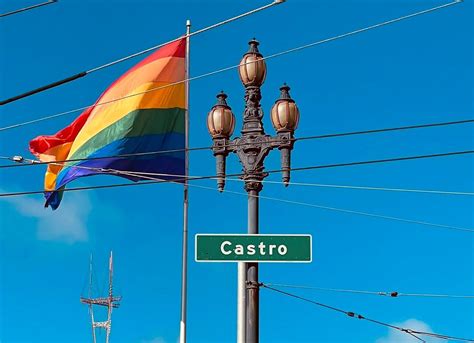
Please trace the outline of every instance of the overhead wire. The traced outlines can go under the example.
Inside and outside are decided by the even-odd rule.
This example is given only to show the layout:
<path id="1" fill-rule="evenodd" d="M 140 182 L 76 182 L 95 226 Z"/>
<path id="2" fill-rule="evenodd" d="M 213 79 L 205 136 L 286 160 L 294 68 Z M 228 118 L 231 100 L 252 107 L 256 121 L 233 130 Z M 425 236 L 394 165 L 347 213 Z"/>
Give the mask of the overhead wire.
<path id="1" fill-rule="evenodd" d="M 442 298 L 471 299 L 474 299 L 474 295 L 464 295 L 444 294 L 422 293 L 407 293 L 395 291 L 377 291 L 359 290 L 347 289 L 331 288 L 319 287 L 303 285 L 283 284 L 277 283 L 266 283 L 265 284 L 272 287 L 289 288 L 302 289 L 311 290 L 332 292 L 345 293 L 362 294 L 369 295 L 375 295 L 394 298 L 407 297 L 419 297 Z"/>
<path id="2" fill-rule="evenodd" d="M 396 217 L 351 210 L 344 209 L 320 205 L 297 201 L 288 200 L 279 198 L 257 195 L 252 195 L 247 193 L 225 190 L 220 191 L 222 192 L 239 195 L 258 198 L 292 204 L 308 206 L 316 208 L 365 216 L 373 217 L 381 219 L 403 222 L 422 225 L 454 230 L 474 233 L 474 229 L 442 224 L 439 224 Z M 128 171 L 121 171 L 112 169 L 112 171 L 120 175 L 120 174 L 128 176 L 144 178 L 144 179 L 158 181 L 166 181 L 166 180 L 152 176 L 155 173 L 140 173 Z M 188 186 L 198 188 L 216 191 L 219 191 L 212 187 L 211 187 L 187 183 Z M 157 174 L 160 176 L 170 177 L 170 174 Z M 204 179 L 204 177 L 196 177 L 190 180 Z M 219 179 L 216 177 L 210 177 L 207 179 Z M 168 180 L 171 182 L 176 182 L 172 180 Z"/>
<path id="3" fill-rule="evenodd" d="M 307 206 L 321 209 L 365 216 L 376 218 L 435 227 L 474 233 L 474 229 L 456 226 L 447 225 L 401 218 L 345 209 L 314 204 L 299 201 L 295 201 L 272 197 L 258 195 L 253 197 L 286 203 Z M 141 178 L 154 181 L 148 181 L 141 183 L 133 183 L 114 185 L 105 185 L 99 186 L 81 187 L 65 189 L 62 191 L 75 191 L 104 188 L 111 188 L 125 186 L 139 185 L 155 183 L 180 183 L 186 180 L 184 175 L 179 178 L 173 179 L 174 174 L 144 173 L 139 172 L 123 171 L 114 169 L 100 168 L 85 167 L 77 166 L 81 168 L 96 170 L 98 172 L 109 173 L 117 175 L 122 175 L 137 178 Z M 36 191 L 32 192 L 27 192 L 5 193 L 0 194 L 0 197 L 27 195 L 44 193 L 44 191 Z M 217 176 L 203 176 L 201 177 L 188 177 L 187 182 L 191 181 L 209 179 L 217 179 Z M 198 188 L 217 191 L 217 189 L 210 187 L 188 183 L 188 186 Z M 223 190 L 223 192 L 243 196 L 253 196 L 249 194 L 235 191 Z M 156 177 L 157 174 L 160 178 Z"/>
<path id="4" fill-rule="evenodd" d="M 464 342 L 474 342 L 474 340 L 465 338 L 458 337 L 435 333 L 423 331 L 391 324 L 370 318 L 364 316 L 360 314 L 350 311 L 348 311 L 332 306 L 304 297 L 291 293 L 272 287 L 265 283 L 259 283 L 258 285 L 263 288 L 294 298 L 304 301 L 323 308 L 344 314 L 352 318 L 360 319 L 361 320 L 365 320 L 372 323 L 391 328 L 411 336 L 422 342 L 427 342 L 422 338 L 418 336 L 426 336 L 433 337 L 445 340 L 452 340 Z"/>
<path id="5" fill-rule="evenodd" d="M 276 201 L 289 204 L 311 207 L 321 209 L 349 214 L 353 214 L 363 216 L 375 218 L 401 222 L 421 225 L 453 230 L 474 233 L 474 229 L 464 227 L 441 224 L 434 223 L 391 216 L 377 214 L 360 211 L 346 209 L 315 204 L 299 201 L 290 200 L 274 197 L 265 196 L 259 195 L 258 198 L 268 200 Z M 252 196 L 245 193 L 225 190 L 223 192 L 245 196 Z"/>
<path id="6" fill-rule="evenodd" d="M 451 195 L 455 195 L 474 196 L 474 192 L 463 192 L 453 191 L 433 190 L 417 189 L 395 188 L 380 187 L 362 186 L 345 185 L 327 184 L 314 183 L 304 182 L 290 182 L 285 183 L 292 186 L 315 187 L 327 188 L 346 189 L 359 190 L 380 191 L 397 192 L 420 193 L 430 194 Z M 267 180 L 263 180 L 262 183 L 279 184 L 286 184 L 281 181 Z M 227 181 L 243 181 L 240 179 L 228 178 Z"/>
<path id="7" fill-rule="evenodd" d="M 45 2 L 18 9 L 13 11 L 1 14 L 0 13 L 0 18 L 16 14 L 22 12 L 28 11 L 36 8 L 51 4 L 58 2 L 58 0 L 50 0 Z"/>
<path id="8" fill-rule="evenodd" d="M 152 88 L 148 90 L 113 99 L 102 103 L 93 104 L 75 109 L 24 122 L 7 126 L 0 128 L 0 132 L 11 129 L 55 118 L 90 108 L 94 106 L 100 106 L 112 102 L 121 100 L 132 96 L 136 96 L 178 84 L 188 82 L 207 77 L 230 70 L 235 69 L 243 65 L 254 63 L 250 61 L 242 64 L 239 64 L 202 74 L 197 76 L 184 79 L 173 83 L 158 87 Z M 455 1 L 411 14 L 386 21 L 360 29 L 356 30 L 307 44 L 275 53 L 271 55 L 262 57 L 262 60 L 266 60 L 270 59 L 291 53 L 319 45 L 371 30 L 380 27 L 428 13 L 460 3 L 460 0 L 455 0 Z M 2 101 L 0 105 L 6 102 Z"/>
<path id="9" fill-rule="evenodd" d="M 17 167 L 33 165 L 43 165 L 53 163 L 64 163 L 106 159 L 113 158 L 122 158 L 144 156 L 155 155 L 179 152 L 205 150 L 211 150 L 214 146 L 206 146 L 202 147 L 198 147 L 162 150 L 147 152 L 141 152 L 98 157 L 93 157 L 70 159 L 61 160 L 48 162 L 30 159 L 19 156 L 6 157 L 4 158 L 18 163 L 8 165 L 0 165 L 0 169 L 5 168 Z M 469 119 L 465 120 L 432 123 L 404 126 L 358 131 L 347 132 L 309 136 L 294 138 L 292 139 L 294 142 L 308 140 L 333 138 L 347 136 L 359 135 L 407 130 L 455 125 L 468 124 L 474 123 L 474 119 Z M 231 143 L 220 147 L 234 147 L 247 145 L 249 143 L 239 144 Z"/>
<path id="10" fill-rule="evenodd" d="M 290 171 L 296 171 L 311 170 L 342 167 L 381 163 L 386 163 L 395 161 L 399 161 L 421 159 L 443 157 L 474 153 L 474 150 L 471 151 L 465 151 L 451 152 L 439 154 L 423 155 L 403 157 L 399 157 L 390 159 L 363 161 L 349 162 L 345 163 L 333 164 L 311 166 L 290 168 Z M 40 194 L 44 191 L 25 191 L 27 192 L 7 193 L 0 194 L 0 196 L 13 196 L 17 195 Z M 91 189 L 117 187 L 132 185 L 134 184 L 120 184 L 99 186 L 81 187 L 81 189 Z M 188 177 L 188 180 L 192 180 L 211 179 L 217 177 L 215 174 L 211 176 Z M 141 175 L 155 175 L 162 176 L 163 174 L 156 173 L 134 172 Z M 280 169 L 266 171 L 266 173 L 270 174 L 282 172 L 281 168 Z M 226 177 L 238 177 L 243 175 L 241 173 L 227 174 Z M 186 177 L 183 175 L 173 175 L 180 177 L 176 180 L 182 180 Z M 138 185 L 144 185 L 149 183 L 145 182 Z M 66 189 L 63 191 L 69 191 L 73 188 Z M 52 163 L 58 164 L 61 162 L 49 162 Z M 99 168 L 102 170 L 105 168 Z"/>
<path id="11" fill-rule="evenodd" d="M 0 101 L 0 106 L 22 99 L 41 92 L 45 91 L 86 76 L 90 74 L 136 57 L 147 53 L 183 38 L 184 37 L 179 37 L 172 40 L 168 41 L 126 56 L 99 66 L 86 70 L 63 79 L 26 92 L 8 99 Z M 242 14 L 225 20 L 193 32 L 185 36 L 190 37 L 207 31 L 221 26 L 247 16 L 285 2 L 285 0 L 276 0 L 271 3 L 260 7 Z"/>
<path id="12" fill-rule="evenodd" d="M 430 128 L 435 127 L 455 125 L 473 123 L 474 119 L 468 119 L 466 120 L 462 120 L 446 122 L 433 123 L 413 125 L 404 126 L 388 128 L 375 129 L 358 131 L 338 133 L 321 135 L 301 137 L 297 140 L 308 140 L 315 139 L 332 138 L 348 136 L 388 132 L 409 130 L 413 129 Z"/>

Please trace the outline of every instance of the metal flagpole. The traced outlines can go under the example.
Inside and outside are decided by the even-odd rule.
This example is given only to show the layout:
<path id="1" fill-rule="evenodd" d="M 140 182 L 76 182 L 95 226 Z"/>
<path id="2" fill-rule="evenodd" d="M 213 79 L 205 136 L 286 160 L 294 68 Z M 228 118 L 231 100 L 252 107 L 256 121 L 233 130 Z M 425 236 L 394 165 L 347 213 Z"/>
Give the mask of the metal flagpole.
<path id="1" fill-rule="evenodd" d="M 180 343 L 186 343 L 186 328 L 187 306 L 187 283 L 188 241 L 188 185 L 189 165 L 189 56 L 191 20 L 186 20 L 186 42 L 185 65 L 185 80 L 188 80 L 185 83 L 185 103 L 186 107 L 185 114 L 185 177 L 183 203 L 183 230 L 182 253 L 182 274 L 181 297 L 181 309 L 180 332 Z"/>

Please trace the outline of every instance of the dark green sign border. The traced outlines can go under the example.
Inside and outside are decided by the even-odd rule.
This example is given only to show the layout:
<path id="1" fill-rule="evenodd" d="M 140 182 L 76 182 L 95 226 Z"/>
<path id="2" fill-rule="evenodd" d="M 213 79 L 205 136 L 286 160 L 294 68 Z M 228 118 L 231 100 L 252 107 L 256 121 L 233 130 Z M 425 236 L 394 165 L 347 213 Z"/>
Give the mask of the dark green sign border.
<path id="1" fill-rule="evenodd" d="M 270 263 L 312 263 L 312 236 L 308 234 L 260 234 L 256 235 L 246 234 L 195 234 L 195 262 L 247 262 Z M 250 257 L 248 253 L 242 255 L 238 255 L 232 252 L 225 257 L 214 244 L 222 244 L 223 240 L 230 240 L 234 243 L 225 245 L 228 252 L 232 248 L 232 244 L 240 244 L 246 247 L 250 244 L 254 246 L 253 250 L 256 251 Z M 290 249 L 291 253 L 288 256 L 280 255 L 277 247 L 285 243 L 286 249 Z M 263 241 L 265 242 L 265 257 L 259 253 L 258 244 Z M 277 246 L 272 249 L 274 255 L 268 259 L 269 247 L 272 243 Z M 200 241 L 200 246 L 198 252 L 198 241 Z M 208 238 L 203 241 L 203 237 Z M 236 243 L 235 239 L 240 239 Z M 203 247 L 203 243 L 208 245 Z M 256 259 L 252 259 L 255 255 Z M 211 240 L 217 241 L 215 243 Z"/>

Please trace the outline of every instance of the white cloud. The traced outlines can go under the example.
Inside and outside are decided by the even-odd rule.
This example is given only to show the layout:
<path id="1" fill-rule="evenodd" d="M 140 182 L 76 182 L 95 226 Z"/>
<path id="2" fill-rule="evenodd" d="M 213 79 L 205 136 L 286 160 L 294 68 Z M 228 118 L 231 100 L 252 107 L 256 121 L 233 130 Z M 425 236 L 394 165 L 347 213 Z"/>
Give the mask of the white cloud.
<path id="1" fill-rule="evenodd" d="M 419 343 L 420 341 L 408 334 L 394 329 L 389 329 L 387 336 L 377 339 L 375 343 Z M 422 321 L 415 319 L 409 319 L 405 321 L 400 323 L 393 323 L 392 325 L 404 328 L 420 331 L 432 333 L 433 332 L 429 325 Z M 420 338 L 424 339 L 428 343 L 437 343 L 443 341 L 438 339 L 420 335 Z"/>
<path id="2" fill-rule="evenodd" d="M 76 242 L 87 241 L 88 237 L 86 222 L 91 209 L 90 201 L 87 195 L 82 192 L 71 192 L 66 195 L 64 200 L 57 210 L 53 211 L 49 208 L 44 208 L 44 200 L 41 198 L 35 198 L 22 196 L 3 198 L 1 200 L 12 205 L 19 214 L 37 219 L 37 223 L 36 232 L 38 239 L 43 240 L 65 242 L 71 244 Z"/>

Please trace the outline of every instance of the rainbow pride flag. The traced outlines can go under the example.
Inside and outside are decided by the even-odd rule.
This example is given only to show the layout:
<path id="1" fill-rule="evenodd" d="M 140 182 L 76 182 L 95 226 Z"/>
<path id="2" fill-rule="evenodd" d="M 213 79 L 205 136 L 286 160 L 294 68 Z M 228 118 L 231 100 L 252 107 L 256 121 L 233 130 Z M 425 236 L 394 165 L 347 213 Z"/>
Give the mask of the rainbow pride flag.
<path id="1" fill-rule="evenodd" d="M 48 164 L 44 182 L 46 205 L 55 209 L 59 206 L 66 184 L 78 178 L 92 175 L 109 173 L 99 168 L 133 172 L 148 172 L 172 175 L 158 177 L 165 179 L 177 179 L 176 175 L 185 175 L 185 155 L 184 151 L 126 157 L 113 157 L 119 155 L 168 150 L 185 149 L 185 83 L 172 84 L 185 79 L 185 50 L 186 40 L 184 38 L 164 46 L 130 69 L 110 86 L 101 96 L 94 105 L 86 110 L 68 126 L 51 136 L 40 136 L 30 141 L 30 151 L 43 162 L 50 162 L 75 159 L 87 159 L 83 161 Z M 134 181 L 141 179 L 133 176 L 119 175 Z M 99 157 L 108 157 L 101 159 L 93 159 Z"/>

